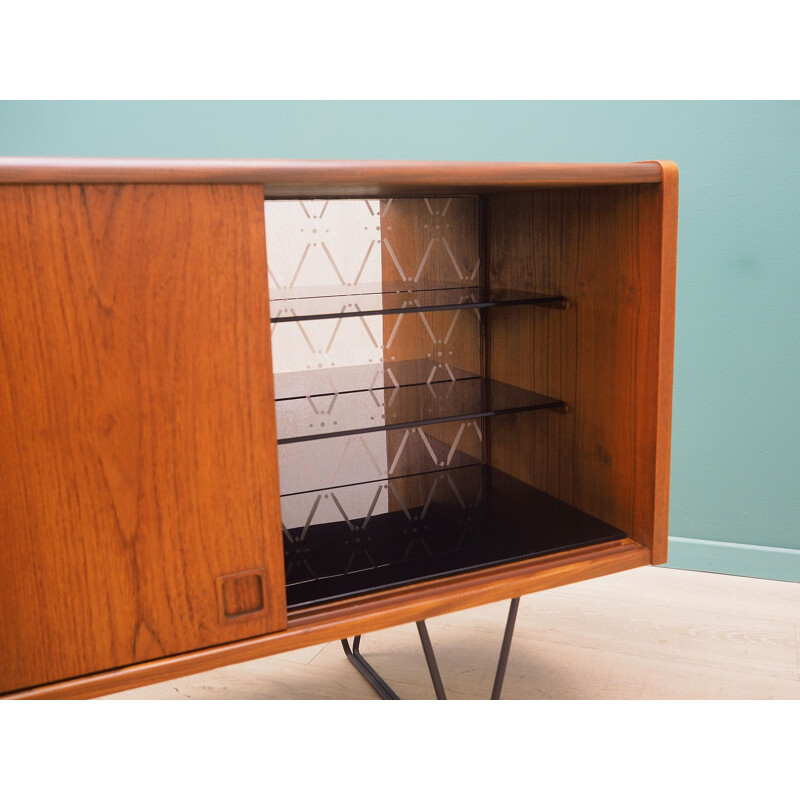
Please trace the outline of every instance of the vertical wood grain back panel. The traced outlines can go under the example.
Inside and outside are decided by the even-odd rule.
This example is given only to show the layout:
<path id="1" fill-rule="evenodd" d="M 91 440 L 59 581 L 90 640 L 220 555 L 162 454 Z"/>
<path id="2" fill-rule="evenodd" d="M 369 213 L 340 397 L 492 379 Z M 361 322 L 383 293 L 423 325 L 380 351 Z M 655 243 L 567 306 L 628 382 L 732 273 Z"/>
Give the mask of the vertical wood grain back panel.
<path id="1" fill-rule="evenodd" d="M 0 691 L 49 682 L 261 634 L 285 627 L 286 619 L 279 511 L 262 188 L 258 186 L 67 185 L 11 186 L 0 186 L 0 525 L 3 555 L 0 563 Z M 260 612 L 221 624 L 217 578 L 249 570 L 265 570 L 269 578 Z"/>
<path id="2" fill-rule="evenodd" d="M 660 187 L 629 186 L 541 190 L 489 197 L 489 280 L 493 285 L 566 295 L 571 305 L 566 311 L 533 308 L 499 309 L 489 318 L 489 376 L 562 399 L 569 405 L 569 414 L 521 414 L 490 421 L 490 461 L 494 466 L 625 531 L 632 538 L 653 549 L 655 533 L 656 451 L 659 440 L 658 413 L 661 304 L 661 220 Z M 666 527 L 657 534 L 666 541 Z"/>
<path id="3" fill-rule="evenodd" d="M 383 280 L 388 283 L 405 280 L 408 286 L 477 286 L 479 282 L 480 255 L 479 207 L 477 197 L 397 198 L 381 201 L 382 264 Z M 481 368 L 480 312 L 474 308 L 385 316 L 384 321 L 384 356 L 387 364 L 400 360 L 423 359 L 479 375 Z M 453 447 L 481 460 L 482 421 L 475 423 L 449 423 L 426 426 L 407 434 L 404 430 L 386 432 L 389 463 L 402 445 L 407 463 L 416 458 L 419 471 L 431 468 L 431 456 L 424 439 L 448 451 Z M 406 481 L 407 502 L 415 505 L 425 503 L 429 482 L 421 478 L 418 491 L 413 491 L 413 481 Z M 427 417 L 426 396 L 422 395 L 417 408 L 401 410 L 409 418 Z M 433 387 L 438 397 L 448 392 L 448 382 Z M 390 494 L 390 510 L 397 510 L 397 504 Z M 432 406 L 441 410 L 442 403 L 431 398 Z"/>
<path id="4" fill-rule="evenodd" d="M 384 283 L 403 281 L 410 287 L 430 285 L 451 287 L 479 285 L 479 213 L 477 196 L 447 198 L 396 198 L 381 204 L 382 267 Z M 416 314 L 390 315 L 384 317 L 384 341 L 386 361 L 425 358 L 475 373 L 480 373 L 480 350 L 479 313 L 473 309 Z"/>

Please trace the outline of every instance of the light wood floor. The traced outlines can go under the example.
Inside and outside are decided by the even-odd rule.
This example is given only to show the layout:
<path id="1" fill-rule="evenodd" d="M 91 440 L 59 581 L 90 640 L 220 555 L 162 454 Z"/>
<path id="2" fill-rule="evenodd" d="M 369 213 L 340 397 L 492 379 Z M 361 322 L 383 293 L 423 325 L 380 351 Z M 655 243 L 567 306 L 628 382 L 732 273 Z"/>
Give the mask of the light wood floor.
<path id="1" fill-rule="evenodd" d="M 522 597 L 503 693 L 505 699 L 800 699 L 800 584 L 649 567 Z M 338 641 L 111 695 L 107 699 L 376 699 L 375 693 L 347 661 Z M 485 699 L 490 695 L 508 607 L 504 602 L 430 619 L 427 625 L 449 699 Z M 435 699 L 415 625 L 409 624 L 364 636 L 360 650 L 403 699 Z"/>

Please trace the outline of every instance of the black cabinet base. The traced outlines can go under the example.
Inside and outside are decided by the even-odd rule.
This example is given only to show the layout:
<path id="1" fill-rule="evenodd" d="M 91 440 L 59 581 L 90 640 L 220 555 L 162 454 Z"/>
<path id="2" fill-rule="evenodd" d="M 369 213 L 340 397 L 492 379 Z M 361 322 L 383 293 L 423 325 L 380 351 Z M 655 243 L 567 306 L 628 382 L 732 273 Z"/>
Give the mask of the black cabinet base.
<path id="1" fill-rule="evenodd" d="M 337 501 L 341 514 L 338 522 L 313 523 L 301 527 L 285 529 L 285 542 L 288 607 L 294 609 L 510 562 L 624 538 L 626 533 L 499 471 L 480 465 L 441 473 L 389 481 L 389 512 L 369 515 L 351 513 L 346 501 Z"/>

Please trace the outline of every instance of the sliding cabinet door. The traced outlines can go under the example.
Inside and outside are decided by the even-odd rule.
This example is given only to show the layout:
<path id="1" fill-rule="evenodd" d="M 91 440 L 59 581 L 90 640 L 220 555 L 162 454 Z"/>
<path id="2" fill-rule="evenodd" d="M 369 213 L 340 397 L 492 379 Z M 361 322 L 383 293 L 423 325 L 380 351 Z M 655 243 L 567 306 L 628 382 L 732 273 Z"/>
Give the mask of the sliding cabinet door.
<path id="1" fill-rule="evenodd" d="M 37 685 L 284 629 L 286 614 L 279 507 L 262 186 L 11 185 L 0 187 L 0 465 L 0 692 Z"/>

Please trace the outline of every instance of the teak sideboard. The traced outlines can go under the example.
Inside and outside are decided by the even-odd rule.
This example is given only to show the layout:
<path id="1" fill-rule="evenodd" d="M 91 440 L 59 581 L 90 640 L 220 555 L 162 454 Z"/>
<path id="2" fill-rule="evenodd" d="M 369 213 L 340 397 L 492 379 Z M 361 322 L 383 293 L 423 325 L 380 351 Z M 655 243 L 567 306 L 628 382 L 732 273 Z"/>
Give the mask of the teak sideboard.
<path id="1" fill-rule="evenodd" d="M 117 160 L 1 158 L 0 168 L 0 695 L 15 698 L 85 698 L 151 683 L 666 560 L 677 222 L 677 167 L 669 161 L 611 164 Z"/>

